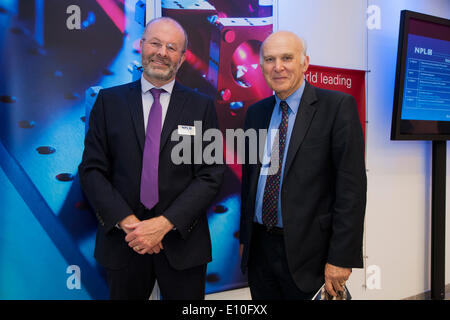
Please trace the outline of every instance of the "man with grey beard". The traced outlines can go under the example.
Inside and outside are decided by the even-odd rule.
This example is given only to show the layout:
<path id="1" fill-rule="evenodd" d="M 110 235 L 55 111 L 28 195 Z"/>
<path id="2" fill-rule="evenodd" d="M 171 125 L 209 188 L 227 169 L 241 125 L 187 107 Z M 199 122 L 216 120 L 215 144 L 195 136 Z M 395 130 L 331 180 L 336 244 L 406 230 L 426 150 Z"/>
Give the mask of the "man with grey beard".
<path id="1" fill-rule="evenodd" d="M 175 79 L 176 73 L 185 59 L 188 41 L 186 32 L 179 23 L 170 18 L 163 17 L 152 20 L 147 25 L 140 42 L 142 63 L 144 71 L 140 80 L 120 86 L 101 90 L 91 113 L 82 161 L 79 167 L 81 186 L 99 221 L 95 251 L 95 258 L 106 270 L 111 299 L 148 299 L 157 279 L 163 299 L 204 299 L 206 265 L 212 258 L 210 237 L 206 215 L 206 210 L 219 190 L 225 166 L 217 164 L 187 164 L 175 165 L 171 159 L 171 150 L 177 143 L 168 138 L 176 129 L 180 135 L 195 136 L 194 122 L 201 121 L 204 129 L 218 128 L 215 108 L 211 99 L 179 84 Z"/>

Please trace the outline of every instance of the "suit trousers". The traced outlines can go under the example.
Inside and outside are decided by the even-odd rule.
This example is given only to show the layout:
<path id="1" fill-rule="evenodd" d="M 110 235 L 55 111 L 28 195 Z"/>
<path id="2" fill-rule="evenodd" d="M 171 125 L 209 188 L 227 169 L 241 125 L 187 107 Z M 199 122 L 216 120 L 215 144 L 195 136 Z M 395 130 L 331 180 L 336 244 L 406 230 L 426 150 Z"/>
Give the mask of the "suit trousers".
<path id="1" fill-rule="evenodd" d="M 110 292 L 110 300 L 148 300 L 152 292 L 156 280 L 157 280 L 163 300 L 203 300 L 205 293 L 206 264 L 184 270 L 177 270 L 171 267 L 165 255 L 164 250 L 157 254 L 147 254 L 141 255 L 137 253 L 133 254 L 127 267 L 118 270 L 106 269 L 107 282 Z"/>
<path id="2" fill-rule="evenodd" d="M 315 292 L 303 292 L 298 288 L 293 279 L 289 270 L 283 234 L 278 234 L 267 231 L 264 226 L 254 223 L 250 248 L 248 266 L 248 281 L 252 298 L 255 300 L 306 300 L 310 299 L 314 296 Z"/>

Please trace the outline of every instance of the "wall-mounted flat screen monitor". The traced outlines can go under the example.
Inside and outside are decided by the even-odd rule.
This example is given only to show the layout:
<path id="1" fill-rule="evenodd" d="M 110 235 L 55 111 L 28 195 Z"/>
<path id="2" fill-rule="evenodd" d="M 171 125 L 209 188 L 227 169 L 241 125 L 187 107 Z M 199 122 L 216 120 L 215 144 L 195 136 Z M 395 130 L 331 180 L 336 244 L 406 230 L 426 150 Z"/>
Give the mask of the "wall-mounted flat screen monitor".
<path id="1" fill-rule="evenodd" d="M 391 135 L 391 140 L 450 140 L 450 20 L 405 10 L 401 14 L 398 48 L 395 87 Z"/>

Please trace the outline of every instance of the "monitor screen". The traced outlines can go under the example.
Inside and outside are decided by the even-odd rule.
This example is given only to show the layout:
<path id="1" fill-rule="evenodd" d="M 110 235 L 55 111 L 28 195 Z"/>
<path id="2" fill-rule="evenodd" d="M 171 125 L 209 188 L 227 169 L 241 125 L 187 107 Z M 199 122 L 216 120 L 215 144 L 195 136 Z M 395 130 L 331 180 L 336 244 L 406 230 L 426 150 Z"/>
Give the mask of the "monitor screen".
<path id="1" fill-rule="evenodd" d="M 391 136 L 391 140 L 448 140 L 450 136 L 450 20 L 404 10 L 401 15 L 398 50 L 393 114 Z"/>

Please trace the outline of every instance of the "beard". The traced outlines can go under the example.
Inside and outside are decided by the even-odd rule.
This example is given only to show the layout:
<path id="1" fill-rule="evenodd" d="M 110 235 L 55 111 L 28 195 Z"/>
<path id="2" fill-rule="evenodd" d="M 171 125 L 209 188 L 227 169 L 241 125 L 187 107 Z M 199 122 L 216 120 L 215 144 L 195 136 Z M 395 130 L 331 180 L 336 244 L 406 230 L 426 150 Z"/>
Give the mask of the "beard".
<path id="1" fill-rule="evenodd" d="M 154 54 L 143 58 L 142 59 L 143 72 L 151 79 L 154 79 L 160 81 L 167 81 L 174 77 L 177 71 L 178 67 L 178 62 L 172 62 L 170 59 L 157 57 L 158 55 Z M 162 63 L 168 68 L 164 69 L 161 69 L 151 66 L 151 60 Z"/>

